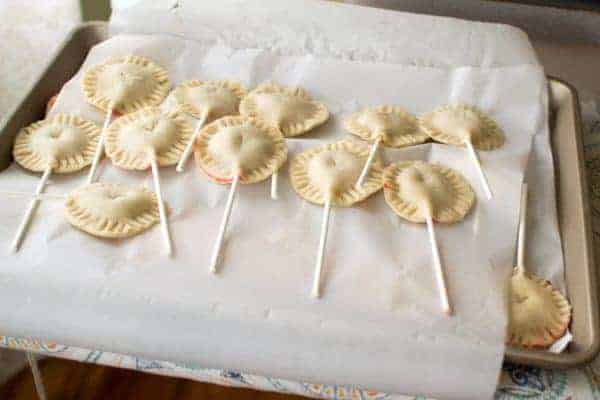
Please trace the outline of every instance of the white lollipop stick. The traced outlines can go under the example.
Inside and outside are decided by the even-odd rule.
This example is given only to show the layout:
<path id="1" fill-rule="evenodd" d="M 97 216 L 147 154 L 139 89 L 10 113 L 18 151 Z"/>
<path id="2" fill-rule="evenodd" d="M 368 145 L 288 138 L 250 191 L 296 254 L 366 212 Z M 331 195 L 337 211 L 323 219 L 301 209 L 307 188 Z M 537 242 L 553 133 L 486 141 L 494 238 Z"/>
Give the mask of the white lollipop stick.
<path id="1" fill-rule="evenodd" d="M 320 282 L 323 263 L 324 255 L 326 244 L 327 239 L 329 222 L 331 207 L 331 197 L 329 196 L 326 200 L 324 207 L 321 229 L 319 245 L 316 264 L 312 290 L 312 297 L 316 298 L 320 298 Z"/>
<path id="2" fill-rule="evenodd" d="M 369 171 L 374 160 L 379 146 L 382 139 L 382 135 L 379 135 L 374 142 L 371 147 L 367 160 L 359 177 L 356 183 L 356 187 L 361 188 L 364 182 L 364 181 L 368 175 Z"/>
<path id="3" fill-rule="evenodd" d="M 517 249 L 517 268 L 524 270 L 525 264 L 525 254 L 526 232 L 527 205 L 528 195 L 528 188 L 527 183 L 523 183 L 522 187 L 520 209 L 519 227 Z"/>
<path id="4" fill-rule="evenodd" d="M 29 206 L 24 217 L 21 222 L 10 248 L 12 252 L 18 251 L 25 234 L 35 211 L 40 201 L 38 197 L 43 191 L 52 172 L 52 167 L 47 167 L 42 176 L 39 182 L 35 192 L 35 198 L 30 201 Z"/>
<path id="5" fill-rule="evenodd" d="M 216 241 L 214 246 L 212 255 L 210 263 L 210 270 L 212 273 L 216 273 L 216 269 L 224 238 L 224 237 L 233 206 L 233 202 L 236 194 L 240 176 L 237 172 L 233 178 L 223 216 Z"/>
<path id="6" fill-rule="evenodd" d="M 186 146 L 176 167 L 176 172 L 183 172 L 186 163 L 193 149 L 194 144 L 201 130 L 204 125 L 207 118 L 208 113 L 204 112 L 201 117 L 198 121 L 195 127 L 194 132 L 192 136 Z"/>
<path id="7" fill-rule="evenodd" d="M 431 213 L 426 214 L 426 221 L 435 269 L 435 274 L 441 301 L 442 311 L 449 317 L 452 313 L 452 307 L 450 303 L 446 282 L 445 272 L 442 264 L 438 246 L 434 228 L 434 224 L 432 218 Z"/>
<path id="8" fill-rule="evenodd" d="M 493 196 L 492 192 L 489 185 L 487 177 L 483 169 L 478 156 L 469 138 L 464 142 L 473 161 L 477 169 L 481 181 L 483 185 L 486 196 L 489 201 Z"/>
<path id="9" fill-rule="evenodd" d="M 271 179 L 271 197 L 274 201 L 278 199 L 278 171 L 276 171 L 272 174 Z"/>
<path id="10" fill-rule="evenodd" d="M 152 155 L 150 162 L 151 162 L 151 167 L 155 191 L 157 197 L 159 210 L 159 214 L 163 236 L 165 244 L 167 255 L 172 255 L 172 245 L 170 233 L 165 208 L 164 202 L 163 202 L 161 186 L 157 160 L 155 155 Z"/>
<path id="11" fill-rule="evenodd" d="M 36 358 L 34 354 L 30 352 L 26 352 L 26 357 L 31 369 L 33 377 L 35 387 L 39 400 L 45 400 L 47 399 L 45 386 L 44 386 L 38 363 Z"/>
<path id="12" fill-rule="evenodd" d="M 95 176 L 97 169 L 99 163 L 102 157 L 104 150 L 104 144 L 106 132 L 110 123 L 113 111 L 112 104 L 108 109 L 96 149 L 87 180 L 87 183 L 90 184 L 94 182 Z"/>

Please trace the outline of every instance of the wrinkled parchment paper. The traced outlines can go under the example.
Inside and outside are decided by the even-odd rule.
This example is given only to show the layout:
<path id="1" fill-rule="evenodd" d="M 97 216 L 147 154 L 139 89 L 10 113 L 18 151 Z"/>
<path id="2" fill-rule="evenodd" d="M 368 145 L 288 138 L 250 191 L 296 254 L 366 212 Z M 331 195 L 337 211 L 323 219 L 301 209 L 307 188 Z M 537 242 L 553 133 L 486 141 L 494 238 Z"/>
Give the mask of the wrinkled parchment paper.
<path id="1" fill-rule="evenodd" d="M 72 228 L 63 217 L 61 200 L 43 200 L 20 253 L 6 257 L 0 278 L 0 296 L 16 304 L 1 318 L 7 334 L 44 337 L 58 342 L 210 367 L 232 369 L 300 381 L 352 384 L 393 393 L 419 393 L 445 399 L 491 399 L 503 356 L 506 321 L 504 286 L 513 263 L 520 185 L 534 134 L 547 134 L 546 82 L 538 67 L 528 65 L 485 69 L 468 67 L 448 69 L 320 59 L 309 56 L 285 56 L 257 49 L 236 50 L 163 36 L 121 35 L 93 48 L 82 70 L 110 56 L 133 53 L 149 57 L 168 69 L 173 83 L 192 78 L 237 78 L 250 88 L 268 79 L 287 85 L 300 85 L 327 104 L 333 114 L 328 124 L 301 138 L 288 141 L 291 156 L 313 146 L 349 136 L 341 128 L 341 117 L 362 106 L 386 103 L 400 104 L 417 114 L 449 101 L 468 101 L 488 111 L 504 128 L 509 139 L 501 150 L 480 154 L 496 197 L 486 202 L 475 170 L 463 149 L 434 144 L 383 152 L 385 160 L 418 159 L 441 162 L 461 171 L 473 185 L 480 201 L 463 223 L 436 227 L 456 314 L 452 319 L 441 316 L 425 227 L 401 221 L 385 204 L 381 193 L 353 208 L 333 210 L 324 267 L 322 300 L 309 298 L 322 209 L 301 200 L 289 186 L 287 164 L 280 176 L 280 201 L 270 201 L 268 183 L 242 186 L 236 200 L 218 276 L 208 273 L 208 262 L 221 217 L 228 189 L 202 180 L 191 162 L 183 175 L 170 168 L 161 170 L 164 196 L 171 210 L 170 220 L 176 254 L 172 260 L 162 255 L 162 239 L 159 228 L 125 241 L 99 240 Z M 80 87 L 81 71 L 63 89 L 52 112 L 75 112 L 100 123 L 104 115 L 84 103 Z M 2 198 L 0 242 L 9 243 L 27 202 L 24 198 Z M 33 190 L 38 178 L 15 166 L 0 174 L 0 190 Z M 104 161 L 99 179 L 151 186 L 150 172 L 121 171 Z M 63 194 L 85 181 L 85 173 L 54 177 L 48 193 Z M 467 375 L 473 378 L 467 388 L 460 382 Z"/>

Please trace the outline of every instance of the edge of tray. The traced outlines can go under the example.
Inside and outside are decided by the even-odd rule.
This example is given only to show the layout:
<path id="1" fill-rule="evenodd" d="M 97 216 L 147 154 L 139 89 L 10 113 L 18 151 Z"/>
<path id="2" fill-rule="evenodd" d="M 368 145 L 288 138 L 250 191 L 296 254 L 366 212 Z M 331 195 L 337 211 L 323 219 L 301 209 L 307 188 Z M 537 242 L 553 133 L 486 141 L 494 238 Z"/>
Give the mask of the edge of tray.
<path id="1" fill-rule="evenodd" d="M 571 85 L 563 80 L 549 76 L 549 91 L 552 92 L 552 85 L 557 85 L 568 92 L 568 101 L 574 113 L 574 134 L 573 141 L 576 148 L 576 166 L 577 176 L 574 177 L 580 193 L 580 197 L 573 199 L 577 204 L 583 225 L 578 228 L 583 230 L 583 252 L 581 256 L 584 263 L 582 267 L 587 278 L 585 278 L 587 286 L 584 294 L 589 309 L 579 318 L 585 318 L 591 340 L 585 346 L 571 352 L 567 351 L 557 354 L 542 350 L 530 350 L 506 347 L 506 360 L 511 362 L 553 369 L 560 369 L 569 368 L 585 364 L 592 360 L 600 351 L 600 330 L 597 282 L 594 257 L 593 237 L 591 225 L 591 211 L 589 203 L 587 180 L 585 169 L 585 162 L 582 138 L 582 123 L 579 100 L 576 89 Z M 560 163 L 555 166 L 557 184 L 560 180 Z M 561 237 L 563 249 L 565 245 L 563 236 L 564 224 L 560 224 Z M 556 162 L 556 152 L 553 145 L 554 158 Z M 571 290 L 568 279 L 567 272 L 567 287 Z M 564 267 L 568 270 L 568 263 Z"/>

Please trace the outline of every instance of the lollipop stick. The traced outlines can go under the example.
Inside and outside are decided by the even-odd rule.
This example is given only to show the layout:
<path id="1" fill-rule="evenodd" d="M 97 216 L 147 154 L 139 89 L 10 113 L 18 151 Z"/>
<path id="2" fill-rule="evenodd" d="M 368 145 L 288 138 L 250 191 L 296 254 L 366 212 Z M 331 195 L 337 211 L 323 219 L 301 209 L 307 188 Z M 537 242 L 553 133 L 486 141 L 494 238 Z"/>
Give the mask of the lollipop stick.
<path id="1" fill-rule="evenodd" d="M 106 132 L 110 123 L 113 110 L 112 105 L 107 111 L 102 129 L 95 152 L 94 156 L 88 176 L 87 183 L 90 184 L 94 182 L 94 180 L 98 165 L 102 157 L 104 150 L 104 144 Z"/>
<path id="2" fill-rule="evenodd" d="M 35 197 L 30 201 L 29 206 L 23 219 L 22 220 L 14 239 L 11 245 L 11 251 L 15 252 L 18 251 L 27 229 L 35 211 L 40 201 L 38 197 L 43 191 L 51 174 L 52 170 L 51 166 L 46 168 L 39 182 L 35 192 Z"/>
<path id="3" fill-rule="evenodd" d="M 156 156 L 152 156 L 150 160 L 155 191 L 158 200 L 159 214 L 161 225 L 163 235 L 166 248 L 167 255 L 172 255 L 172 245 L 170 233 L 166 214 L 165 207 L 163 200 L 158 167 Z"/>
<path id="4" fill-rule="evenodd" d="M 493 196 L 493 195 L 488 182 L 487 177 L 483 169 L 476 151 L 473 146 L 471 141 L 468 139 L 464 142 L 473 161 L 477 169 L 481 181 L 483 185 L 486 196 L 490 200 Z"/>
<path id="5" fill-rule="evenodd" d="M 274 201 L 278 199 L 278 171 L 276 171 L 272 174 L 271 179 L 271 197 Z"/>
<path id="6" fill-rule="evenodd" d="M 225 233 L 231 213 L 234 199 L 236 194 L 240 176 L 238 172 L 233 178 L 228 197 L 225 209 L 219 230 L 216 243 L 215 243 L 210 263 L 210 271 L 216 274 L 216 268 L 219 256 L 223 242 Z"/>
<path id="7" fill-rule="evenodd" d="M 519 227 L 517 249 L 517 268 L 524 269 L 525 263 L 525 253 L 526 231 L 527 206 L 528 194 L 528 187 L 526 183 L 523 183 L 522 188 L 521 195 L 520 210 Z"/>
<path id="8" fill-rule="evenodd" d="M 39 368 L 39 366 L 34 354 L 30 352 L 26 352 L 26 357 L 31 369 L 33 377 L 35 387 L 39 400 L 46 400 L 46 392 L 41 375 Z"/>
<path id="9" fill-rule="evenodd" d="M 312 291 L 312 295 L 315 299 L 320 297 L 320 280 L 327 237 L 331 207 L 331 200 L 329 196 L 325 203 L 324 208 L 321 229 L 319 245 L 314 277 Z"/>
<path id="10" fill-rule="evenodd" d="M 427 214 L 426 220 L 430 244 L 432 252 L 435 270 L 436 279 L 440 296 L 441 304 L 443 312 L 448 316 L 452 314 L 452 309 L 449 298 L 446 282 L 445 272 L 442 264 L 434 228 L 434 225 L 431 214 Z"/>
<path id="11" fill-rule="evenodd" d="M 187 144 L 176 167 L 176 172 L 183 172 L 186 163 L 193 149 L 194 144 L 201 130 L 205 123 L 207 117 L 207 113 L 203 113 L 202 117 L 198 121 L 195 127 L 194 132 Z"/>
<path id="12" fill-rule="evenodd" d="M 367 160 L 359 177 L 355 185 L 359 188 L 363 185 L 364 181 L 368 175 L 370 169 L 373 162 L 379 146 L 382 139 L 382 135 L 379 135 L 371 147 Z"/>

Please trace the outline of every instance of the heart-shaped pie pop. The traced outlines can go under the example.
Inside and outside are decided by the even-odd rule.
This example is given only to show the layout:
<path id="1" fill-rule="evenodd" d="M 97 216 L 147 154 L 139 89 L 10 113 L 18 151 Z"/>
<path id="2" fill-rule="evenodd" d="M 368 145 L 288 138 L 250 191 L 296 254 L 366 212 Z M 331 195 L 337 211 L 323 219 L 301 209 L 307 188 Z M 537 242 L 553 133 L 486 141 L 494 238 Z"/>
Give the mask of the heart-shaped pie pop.
<path id="1" fill-rule="evenodd" d="M 426 216 L 430 213 L 433 220 L 437 222 L 450 223 L 462 220 L 472 207 L 475 201 L 475 195 L 470 185 L 463 176 L 453 169 L 437 164 L 428 163 L 421 161 L 408 161 L 395 163 L 387 167 L 384 173 L 384 192 L 386 201 L 398 215 L 412 222 L 426 223 Z"/>
<path id="2" fill-rule="evenodd" d="M 58 114 L 46 119 L 35 123 L 21 130 L 16 137 L 13 152 L 15 160 L 24 167 L 32 171 L 39 172 L 45 171 L 48 167 L 52 168 L 53 173 L 69 173 L 83 169 L 91 163 L 100 133 L 99 127 L 94 123 L 73 115 L 63 114 Z"/>
<path id="3" fill-rule="evenodd" d="M 240 175 L 240 183 L 255 183 L 266 179 L 284 163 L 287 158 L 287 148 L 283 137 L 279 130 L 259 120 L 237 116 L 238 117 L 224 117 L 203 128 L 195 144 L 195 158 L 200 169 L 212 180 L 218 183 L 230 183 L 233 176 Z"/>
<path id="4" fill-rule="evenodd" d="M 373 142 L 380 136 L 383 145 L 391 147 L 402 147 L 424 143 L 430 137 L 420 129 L 418 119 L 401 108 L 396 106 L 384 105 L 379 107 L 364 109 L 354 113 L 344 120 L 344 125 L 346 130 L 366 141 Z"/>
<path id="5" fill-rule="evenodd" d="M 159 105 L 167 94 L 170 85 L 167 71 L 148 59 L 138 56 L 128 55 L 120 57 L 111 58 L 100 64 L 93 66 L 85 72 L 82 82 L 84 96 L 88 102 L 104 111 L 117 111 L 122 114 L 129 113 L 145 107 Z"/>
<path id="6" fill-rule="evenodd" d="M 244 116 L 258 118 L 279 129 L 285 137 L 290 137 L 300 135 L 326 122 L 329 117 L 329 113 L 326 106 L 322 103 L 311 99 L 307 92 L 300 88 L 290 88 L 268 83 L 259 86 L 245 97 L 240 104 L 240 113 Z"/>
<path id="7" fill-rule="evenodd" d="M 65 203 L 67 220 L 75 227 L 92 235 L 107 238 L 123 238 L 137 235 L 159 222 L 158 202 L 155 193 L 141 187 L 131 187 L 109 183 L 94 183 L 75 190 L 69 194 Z"/>
<path id="8" fill-rule="evenodd" d="M 158 108 L 146 108 L 134 113 L 123 116 L 114 122 L 107 131 L 106 144 L 106 152 L 115 165 L 127 169 L 134 169 L 143 170 L 149 168 L 151 158 L 155 156 L 159 166 L 174 165 L 178 160 L 187 142 L 192 134 L 191 128 L 181 112 L 173 112 L 165 114 Z"/>
<path id="9" fill-rule="evenodd" d="M 433 139 L 439 142 L 457 146 L 464 146 L 467 140 L 471 142 L 474 148 L 481 150 L 491 150 L 496 149 L 502 146 L 504 142 L 504 135 L 501 129 L 495 121 L 477 108 L 466 105 L 446 105 L 438 108 L 425 114 L 420 117 L 420 123 L 423 130 Z"/>
<path id="10" fill-rule="evenodd" d="M 363 185 L 358 189 L 355 184 L 360 174 L 368 154 L 368 149 L 359 143 L 349 140 L 339 142 L 316 147 L 303 152 L 294 158 L 291 163 L 290 170 L 291 181 L 294 188 L 301 197 L 315 204 L 325 204 L 327 197 L 331 198 L 332 205 L 337 206 L 347 207 L 368 197 L 382 188 L 382 176 L 383 166 L 379 159 L 375 160 Z"/>

